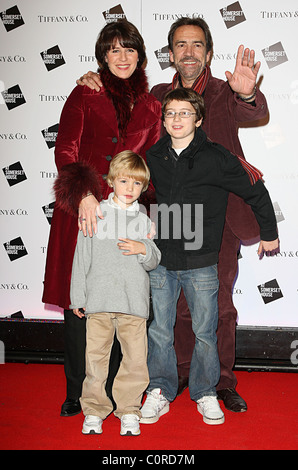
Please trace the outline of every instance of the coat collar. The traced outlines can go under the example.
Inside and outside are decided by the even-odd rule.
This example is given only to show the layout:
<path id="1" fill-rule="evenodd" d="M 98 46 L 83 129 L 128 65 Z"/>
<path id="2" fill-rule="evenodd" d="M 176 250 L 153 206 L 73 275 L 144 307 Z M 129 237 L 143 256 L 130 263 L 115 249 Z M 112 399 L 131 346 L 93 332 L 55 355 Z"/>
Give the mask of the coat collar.
<path id="1" fill-rule="evenodd" d="M 187 148 L 180 154 L 179 158 L 193 158 L 196 151 L 200 150 L 201 146 L 207 141 L 207 137 L 201 126 L 196 129 L 195 135 L 193 139 Z M 152 146 L 149 152 L 158 158 L 164 158 L 165 153 L 169 153 L 174 150 L 172 147 L 171 138 L 169 134 L 164 135 L 156 144 Z"/>
<path id="2" fill-rule="evenodd" d="M 133 107 L 148 93 L 148 84 L 146 75 L 143 69 L 137 68 L 131 76 L 127 79 L 122 79 L 111 73 L 109 69 L 105 68 L 100 73 L 101 80 L 106 91 L 106 94 L 113 104 L 116 114 L 119 134 L 124 140 L 127 129 L 127 127 L 131 119 Z"/>

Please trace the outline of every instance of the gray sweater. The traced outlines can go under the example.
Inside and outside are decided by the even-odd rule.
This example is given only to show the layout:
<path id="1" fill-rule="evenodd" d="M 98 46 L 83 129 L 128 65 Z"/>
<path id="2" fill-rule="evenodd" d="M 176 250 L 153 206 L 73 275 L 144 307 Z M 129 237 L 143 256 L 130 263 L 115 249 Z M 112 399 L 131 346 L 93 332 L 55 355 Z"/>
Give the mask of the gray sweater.
<path id="1" fill-rule="evenodd" d="M 97 233 L 93 237 L 85 236 L 79 231 L 73 262 L 70 294 L 71 302 L 70 309 L 86 307 L 85 314 L 100 312 L 118 312 L 135 315 L 147 319 L 149 315 L 149 276 L 147 271 L 154 269 L 158 266 L 161 257 L 160 253 L 153 240 L 148 239 L 146 235 L 150 232 L 151 222 L 148 216 L 139 211 L 139 205 L 137 201 L 125 211 L 112 200 L 114 194 L 112 192 L 108 199 L 100 204 L 104 219 L 97 219 Z M 126 238 L 144 242 L 146 249 L 146 255 L 133 255 L 125 256 L 117 245 L 119 237 Z"/>

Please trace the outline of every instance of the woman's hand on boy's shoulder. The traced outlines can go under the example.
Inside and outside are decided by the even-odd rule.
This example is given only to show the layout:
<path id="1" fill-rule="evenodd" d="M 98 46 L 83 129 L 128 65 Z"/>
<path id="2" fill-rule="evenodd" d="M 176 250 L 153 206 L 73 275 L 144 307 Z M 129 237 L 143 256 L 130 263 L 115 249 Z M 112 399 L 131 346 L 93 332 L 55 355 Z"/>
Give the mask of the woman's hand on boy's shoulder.
<path id="1" fill-rule="evenodd" d="M 100 206 L 100 204 L 94 196 L 91 194 L 82 199 L 79 206 L 78 215 L 78 224 L 79 230 L 83 232 L 84 236 L 87 236 L 87 234 L 91 237 L 97 233 L 97 215 L 100 219 L 104 219 Z"/>

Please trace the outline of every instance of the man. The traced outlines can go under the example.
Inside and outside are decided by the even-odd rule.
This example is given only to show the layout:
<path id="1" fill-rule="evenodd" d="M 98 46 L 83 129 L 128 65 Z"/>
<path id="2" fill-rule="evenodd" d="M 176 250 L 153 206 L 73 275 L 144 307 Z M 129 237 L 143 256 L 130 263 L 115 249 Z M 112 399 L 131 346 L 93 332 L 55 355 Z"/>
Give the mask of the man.
<path id="1" fill-rule="evenodd" d="M 226 72 L 226 82 L 212 76 L 208 63 L 212 59 L 213 41 L 208 25 L 202 19 L 181 18 L 172 25 L 168 36 L 170 59 L 177 71 L 171 83 L 164 83 L 154 86 L 151 93 L 161 101 L 167 92 L 174 88 L 181 87 L 192 88 L 205 98 L 206 116 L 202 127 L 210 139 L 221 144 L 233 153 L 244 156 L 238 136 L 238 127 L 241 122 L 255 121 L 266 117 L 268 110 L 265 97 L 256 86 L 257 75 L 260 68 L 260 62 L 254 63 L 255 52 L 240 46 L 238 50 L 234 73 Z M 217 337 L 221 376 L 217 388 L 218 398 L 222 399 L 226 408 L 235 412 L 246 411 L 247 405 L 236 391 L 237 380 L 233 370 L 235 359 L 235 338 L 237 313 L 232 300 L 232 290 L 237 270 L 237 261 L 240 242 L 259 236 L 259 228 L 251 209 L 236 195 L 230 193 L 222 242 L 219 256 L 218 271 L 220 284 L 218 300 L 219 314 Z M 178 365 L 178 371 L 183 387 L 183 378 L 188 378 L 192 350 L 194 343 L 194 336 L 191 329 L 191 320 L 184 295 L 181 295 L 178 305 L 175 332 L 175 347 Z M 101 85 L 99 76 L 89 71 L 90 80 L 84 76 L 76 83 L 87 84 L 93 89 Z"/>

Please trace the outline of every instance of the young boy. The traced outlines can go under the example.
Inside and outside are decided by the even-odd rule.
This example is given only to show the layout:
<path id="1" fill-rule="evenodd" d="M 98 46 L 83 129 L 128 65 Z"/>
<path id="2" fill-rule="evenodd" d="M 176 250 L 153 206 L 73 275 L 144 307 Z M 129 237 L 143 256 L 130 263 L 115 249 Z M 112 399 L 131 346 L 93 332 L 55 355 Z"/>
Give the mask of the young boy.
<path id="1" fill-rule="evenodd" d="M 216 335 L 218 310 L 217 305 L 218 284 L 217 265 L 229 191 L 242 197 L 252 208 L 260 227 L 261 240 L 258 253 L 279 249 L 275 215 L 269 195 L 261 180 L 262 175 L 259 171 L 221 146 L 208 140 L 201 126 L 204 115 L 204 100 L 191 89 L 178 88 L 168 93 L 163 102 L 163 121 L 168 134 L 162 138 L 148 151 L 146 156 L 159 207 L 156 242 L 162 254 L 160 264 L 150 275 L 154 317 L 148 332 L 148 364 L 150 383 L 147 392 L 147 398 L 141 410 L 142 414 L 141 423 L 154 423 L 169 410 L 169 405 L 177 396 L 178 380 L 173 331 L 176 317 L 176 305 L 182 286 L 192 317 L 192 326 L 196 337 L 189 375 L 189 390 L 191 399 L 197 403 L 197 409 L 203 416 L 203 421 L 208 424 L 220 424 L 224 422 L 224 415 L 217 401 L 216 388 L 220 373 Z M 164 213 L 170 218 L 164 207 L 173 208 L 169 237 L 162 234 Z"/>
<path id="2" fill-rule="evenodd" d="M 113 385 L 113 397 L 116 404 L 115 415 L 121 419 L 121 435 L 140 435 L 139 423 L 141 400 L 148 383 L 146 322 L 149 312 L 149 277 L 147 272 L 156 268 L 160 260 L 160 253 L 154 242 L 146 237 L 151 227 L 150 219 L 139 211 L 138 199 L 141 193 L 147 189 L 150 177 L 148 167 L 140 156 L 131 151 L 123 151 L 112 159 L 106 181 L 114 190 L 100 206 L 104 218 L 97 221 L 98 227 L 97 234 L 92 237 L 85 237 L 79 232 L 73 264 L 71 284 L 71 308 L 77 316 L 82 317 L 80 310 L 84 309 L 87 320 L 86 373 L 82 391 L 81 404 L 85 418 L 82 431 L 85 434 L 102 433 L 102 421 L 113 411 L 113 405 L 106 393 L 105 387 L 108 374 L 110 354 L 115 332 L 120 343 L 123 357 Z"/>

